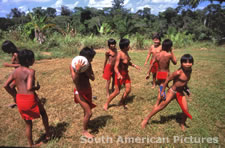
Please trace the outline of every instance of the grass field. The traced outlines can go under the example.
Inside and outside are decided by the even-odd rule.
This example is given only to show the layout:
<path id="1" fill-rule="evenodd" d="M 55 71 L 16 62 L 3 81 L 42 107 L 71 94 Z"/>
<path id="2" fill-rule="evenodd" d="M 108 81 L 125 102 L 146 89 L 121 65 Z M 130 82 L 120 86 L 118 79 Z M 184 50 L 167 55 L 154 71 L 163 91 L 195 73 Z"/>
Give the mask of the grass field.
<path id="1" fill-rule="evenodd" d="M 98 50 L 93 63 L 92 62 L 96 80 L 92 82 L 93 95 L 98 97 L 94 102 L 98 106 L 93 110 L 93 114 L 89 126 L 89 131 L 96 136 L 95 141 L 89 140 L 84 140 L 81 136 L 82 129 L 83 111 L 79 104 L 73 103 L 73 90 L 74 86 L 69 71 L 69 65 L 72 58 L 45 60 L 36 61 L 33 67 L 36 71 L 36 79 L 40 82 L 41 88 L 38 92 L 39 96 L 42 100 L 47 111 L 53 137 L 49 142 L 42 145 L 43 148 L 82 147 L 180 147 L 225 147 L 225 76 L 225 48 L 212 49 L 202 48 L 196 49 L 178 49 L 174 51 L 178 61 L 184 53 L 191 53 L 195 61 L 191 78 L 189 85 L 192 95 L 188 102 L 189 110 L 194 119 L 188 119 L 186 124 L 190 127 L 183 133 L 179 126 L 181 110 L 178 104 L 175 100 L 170 103 L 167 108 L 156 115 L 152 119 L 144 130 L 140 127 L 141 122 L 144 118 L 151 110 L 156 101 L 157 93 L 157 88 L 151 89 L 151 78 L 147 82 L 145 79 L 147 68 L 143 66 L 148 51 L 130 51 L 129 53 L 133 63 L 141 66 L 141 72 L 131 67 L 130 66 L 129 72 L 132 82 L 132 90 L 127 101 L 128 111 L 116 106 L 119 101 L 124 89 L 121 90 L 121 94 L 112 101 L 115 106 L 110 107 L 108 111 L 103 111 L 102 107 L 106 101 L 105 86 L 105 81 L 102 77 L 102 70 L 104 58 L 104 50 Z M 0 67 L 0 92 L 1 96 L 0 107 L 0 116 L 1 120 L 0 127 L 0 146 L 27 146 L 27 140 L 25 134 L 25 124 L 18 112 L 17 108 L 12 109 L 6 106 L 14 101 L 6 92 L 3 88 L 4 82 L 13 69 Z M 44 129 L 41 120 L 39 119 L 33 121 L 33 137 L 34 141 L 40 140 L 44 133 Z M 180 67 L 180 61 L 176 66 L 170 65 L 171 72 Z M 136 141 L 131 140 L 136 137 Z M 0 61 L 2 66 L 3 60 Z M 192 142 L 189 140 L 193 138 Z"/>

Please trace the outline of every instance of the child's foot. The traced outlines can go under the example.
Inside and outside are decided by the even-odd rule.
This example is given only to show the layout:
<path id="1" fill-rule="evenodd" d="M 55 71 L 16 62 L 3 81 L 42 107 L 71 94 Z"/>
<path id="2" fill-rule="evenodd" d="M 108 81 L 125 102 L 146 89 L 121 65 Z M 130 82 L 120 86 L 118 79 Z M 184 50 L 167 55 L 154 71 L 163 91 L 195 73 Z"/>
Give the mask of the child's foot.
<path id="1" fill-rule="evenodd" d="M 108 109 L 108 105 L 106 103 L 103 107 L 103 108 L 106 112 Z"/>
<path id="2" fill-rule="evenodd" d="M 148 122 L 146 119 L 144 119 L 141 124 L 141 127 L 144 129 L 146 126 Z"/>
<path id="3" fill-rule="evenodd" d="M 151 89 L 152 87 L 154 90 L 155 86 L 156 85 L 152 85 Z"/>
<path id="4" fill-rule="evenodd" d="M 85 131 L 81 134 L 87 138 L 94 138 L 94 136 L 87 131 Z"/>
<path id="5" fill-rule="evenodd" d="M 43 143 L 41 141 L 40 143 L 32 145 L 31 147 L 40 147 Z"/>
<path id="6" fill-rule="evenodd" d="M 181 129 L 184 133 L 185 129 L 185 125 L 184 124 L 180 124 Z"/>
<path id="7" fill-rule="evenodd" d="M 121 100 L 118 105 L 119 106 L 123 106 L 125 110 L 128 109 L 126 105 L 123 100 Z"/>
<path id="8" fill-rule="evenodd" d="M 9 104 L 8 107 L 12 108 L 17 107 L 17 104 L 15 103 L 11 103 L 13 104 Z"/>

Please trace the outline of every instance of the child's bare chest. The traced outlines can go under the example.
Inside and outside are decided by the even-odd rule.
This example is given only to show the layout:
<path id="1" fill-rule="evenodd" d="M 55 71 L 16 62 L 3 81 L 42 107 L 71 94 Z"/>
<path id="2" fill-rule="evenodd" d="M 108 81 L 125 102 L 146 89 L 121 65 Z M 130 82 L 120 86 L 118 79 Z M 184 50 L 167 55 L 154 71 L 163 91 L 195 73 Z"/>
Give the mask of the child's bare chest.
<path id="1" fill-rule="evenodd" d="M 121 56 L 121 60 L 123 64 L 128 64 L 129 63 L 131 59 L 130 59 L 129 55 L 123 53 Z"/>

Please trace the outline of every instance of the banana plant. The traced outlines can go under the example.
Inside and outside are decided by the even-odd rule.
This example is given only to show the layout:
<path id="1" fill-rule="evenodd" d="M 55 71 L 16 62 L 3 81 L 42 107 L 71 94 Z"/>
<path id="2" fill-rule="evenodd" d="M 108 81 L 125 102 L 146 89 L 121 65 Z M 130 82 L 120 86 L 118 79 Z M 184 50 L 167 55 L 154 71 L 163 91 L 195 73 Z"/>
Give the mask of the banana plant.
<path id="1" fill-rule="evenodd" d="M 112 31 L 111 26 L 107 23 L 102 23 L 102 25 L 100 27 L 97 25 L 96 24 L 98 32 L 102 35 L 106 35 L 107 34 L 112 33 Z"/>
<path id="2" fill-rule="evenodd" d="M 31 31 L 34 30 L 35 36 L 35 40 L 36 40 L 41 44 L 45 41 L 46 37 L 45 38 L 44 32 L 45 30 L 51 27 L 55 27 L 55 24 L 48 24 L 46 23 L 47 19 L 47 16 L 43 16 L 42 18 L 42 16 L 34 15 L 31 13 L 29 13 L 29 14 L 31 21 L 26 24 L 25 25 L 25 29 L 27 34 L 29 35 L 33 32 Z"/>

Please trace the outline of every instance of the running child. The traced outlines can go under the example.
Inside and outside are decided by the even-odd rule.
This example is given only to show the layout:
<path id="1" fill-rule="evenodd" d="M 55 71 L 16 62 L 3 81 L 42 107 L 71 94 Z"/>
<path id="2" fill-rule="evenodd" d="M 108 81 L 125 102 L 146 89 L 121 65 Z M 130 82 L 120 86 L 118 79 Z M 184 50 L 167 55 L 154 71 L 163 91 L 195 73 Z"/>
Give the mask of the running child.
<path id="1" fill-rule="evenodd" d="M 154 44 L 150 47 L 148 54 L 146 58 L 144 66 L 145 65 L 146 65 L 150 57 L 151 56 L 152 56 L 150 62 L 150 66 L 153 61 L 154 56 L 162 50 L 161 42 L 161 38 L 159 34 L 154 34 L 152 38 Z M 158 70 L 158 64 L 156 61 L 153 65 L 152 70 L 151 68 L 151 72 L 153 76 L 153 83 L 152 88 L 155 88 L 156 84 L 156 74 Z"/>
<path id="2" fill-rule="evenodd" d="M 30 147 L 37 146 L 38 146 L 38 144 L 34 144 L 32 137 L 32 120 L 40 117 L 40 113 L 41 114 L 44 127 L 45 127 L 46 137 L 47 141 L 50 137 L 49 128 L 48 117 L 45 110 L 38 97 L 35 91 L 40 89 L 40 85 L 35 86 L 35 70 L 29 68 L 29 66 L 32 66 L 34 62 L 34 54 L 31 50 L 24 49 L 18 53 L 18 56 L 19 62 L 21 66 L 20 66 L 14 70 L 14 71 L 9 77 L 4 86 L 4 87 L 9 94 L 15 98 L 17 103 L 18 109 L 20 113 L 26 124 L 26 129 L 25 131 L 28 141 Z M 15 89 L 11 88 L 10 85 L 14 80 L 17 89 L 17 93 Z"/>
<path id="3" fill-rule="evenodd" d="M 116 41 L 113 39 L 109 39 L 108 41 L 108 45 L 109 49 L 106 51 L 105 55 L 105 59 L 103 71 L 103 77 L 106 81 L 106 89 L 107 99 L 109 96 L 109 89 L 111 81 L 111 77 L 113 78 L 112 85 L 112 91 L 114 88 L 114 75 L 115 75 L 114 71 L 114 67 L 116 59 L 117 52 L 116 45 Z"/>
<path id="4" fill-rule="evenodd" d="M 84 62 L 82 61 L 77 61 L 79 62 L 75 65 L 76 69 L 75 71 L 72 66 L 70 66 L 70 70 L 72 78 L 73 81 L 75 85 L 74 94 L 74 99 L 75 103 L 79 103 L 83 109 L 84 111 L 83 130 L 82 135 L 88 138 L 90 138 L 94 137 L 93 135 L 88 132 L 87 127 L 89 121 L 92 115 L 92 113 L 91 109 L 92 109 L 97 106 L 96 105 L 92 103 L 92 89 L 90 84 L 89 79 L 93 81 L 95 80 L 95 76 L 94 75 L 91 63 L 96 53 L 92 48 L 91 48 L 86 47 L 81 50 L 79 55 L 82 56 L 86 57 L 89 63 L 90 64 L 88 69 L 84 72 L 79 72 L 82 66 L 84 66 Z"/>
<path id="5" fill-rule="evenodd" d="M 173 52 L 172 47 L 173 44 L 171 40 L 167 39 L 163 41 L 162 46 L 162 50 L 161 52 L 156 54 L 153 59 L 149 69 L 148 73 L 146 77 L 146 79 L 149 79 L 149 76 L 152 68 L 154 64 L 154 63 L 158 63 L 158 70 L 156 76 L 157 79 L 160 85 L 159 92 L 158 90 L 158 95 L 156 105 L 160 105 L 158 104 L 162 101 L 161 98 L 160 94 L 162 90 L 163 84 L 164 83 L 166 79 L 169 74 L 169 70 L 170 62 L 171 60 L 172 62 L 175 66 L 177 62 Z M 163 98 L 164 100 L 166 99 L 164 98 Z"/>
<path id="6" fill-rule="evenodd" d="M 18 54 L 19 50 L 18 52 L 17 48 L 11 41 L 7 40 L 2 43 L 2 48 L 3 52 L 7 53 L 12 55 L 11 61 L 11 65 L 10 63 L 3 63 L 3 66 L 8 67 L 12 67 L 16 68 L 20 66 L 18 58 Z M 9 105 L 9 107 L 13 108 L 16 107 L 16 98 L 12 98 L 14 99 L 14 103 Z M 15 88 L 15 82 L 12 82 L 10 86 L 12 89 L 16 89 Z M 17 90 L 13 90 L 15 91 Z"/>
<path id="7" fill-rule="evenodd" d="M 141 124 L 142 128 L 145 128 L 146 125 L 151 118 L 157 113 L 162 110 L 175 98 L 176 98 L 183 112 L 182 116 L 182 120 L 180 125 L 182 130 L 184 130 L 185 123 L 188 116 L 191 120 L 192 118 L 192 117 L 188 112 L 188 107 L 185 95 L 184 94 L 185 91 L 188 94 L 186 95 L 190 95 L 190 93 L 187 86 L 189 79 L 190 81 L 192 71 L 192 67 L 194 63 L 194 61 L 193 57 L 189 54 L 186 54 L 181 57 L 181 67 L 168 77 L 163 85 L 162 91 L 161 94 L 163 98 L 165 96 L 163 92 L 168 84 L 169 82 L 173 80 L 173 84 L 171 88 L 168 91 L 166 96 L 166 100 L 162 102 L 158 105 L 155 105 L 149 115 L 143 120 Z"/>
<path id="8" fill-rule="evenodd" d="M 119 105 L 121 105 L 125 108 L 123 109 L 127 109 L 126 104 L 125 106 L 125 101 L 127 97 L 131 90 L 131 81 L 128 72 L 128 67 L 130 66 L 134 67 L 139 70 L 141 68 L 131 62 L 131 58 L 129 57 L 128 53 L 130 46 L 129 47 L 130 41 L 127 39 L 121 39 L 119 44 L 121 51 L 119 51 L 117 55 L 115 64 L 114 68 L 115 72 L 115 89 L 112 94 L 111 93 L 107 100 L 107 101 L 104 106 L 103 109 L 107 111 L 108 109 L 109 103 L 120 93 L 121 85 L 125 84 L 125 91 L 119 103 Z"/>

